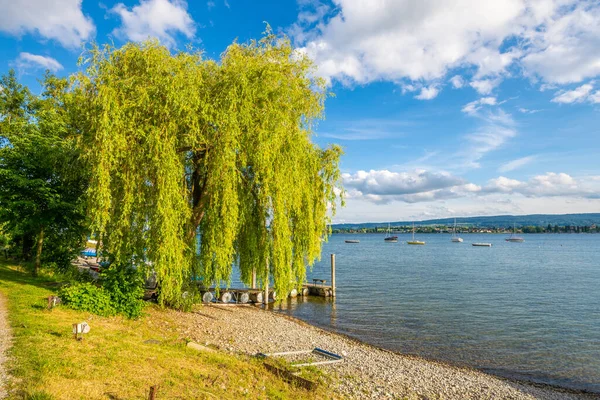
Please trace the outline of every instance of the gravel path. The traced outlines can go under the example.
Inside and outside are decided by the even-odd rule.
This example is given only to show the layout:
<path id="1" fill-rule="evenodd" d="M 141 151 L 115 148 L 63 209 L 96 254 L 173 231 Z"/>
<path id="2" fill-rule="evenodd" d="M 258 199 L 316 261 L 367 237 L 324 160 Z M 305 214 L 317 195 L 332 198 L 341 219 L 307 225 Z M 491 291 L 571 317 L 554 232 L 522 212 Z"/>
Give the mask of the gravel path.
<path id="1" fill-rule="evenodd" d="M 11 337 L 6 302 L 4 297 L 0 292 L 0 399 L 3 399 L 7 397 L 7 393 L 8 375 L 4 367 L 4 363 L 7 359 L 7 351 L 10 346 Z"/>
<path id="2" fill-rule="evenodd" d="M 552 399 L 598 399 L 595 395 L 564 392 L 546 387 L 540 387 L 498 378 L 472 369 L 461 368 L 382 350 L 318 328 L 280 314 L 259 309 L 252 306 L 238 307 L 204 306 L 193 313 L 179 313 L 172 310 L 174 326 L 168 328 L 179 331 L 180 335 L 202 344 L 211 344 L 229 352 L 250 354 L 302 350 L 318 347 L 343 355 L 346 359 L 343 363 L 320 367 L 337 376 L 339 384 L 333 390 L 344 398 L 363 399 L 367 398 L 386 399 Z"/>

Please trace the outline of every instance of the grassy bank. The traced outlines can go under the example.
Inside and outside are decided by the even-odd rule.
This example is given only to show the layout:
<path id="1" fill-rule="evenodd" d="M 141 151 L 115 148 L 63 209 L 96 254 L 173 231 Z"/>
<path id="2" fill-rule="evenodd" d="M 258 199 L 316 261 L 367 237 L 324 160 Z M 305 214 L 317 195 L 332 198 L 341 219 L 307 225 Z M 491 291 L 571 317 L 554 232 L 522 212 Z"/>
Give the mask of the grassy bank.
<path id="1" fill-rule="evenodd" d="M 332 398 L 323 387 L 311 392 L 290 385 L 266 370 L 260 361 L 253 358 L 218 352 L 210 353 L 198 352 L 186 347 L 186 338 L 179 335 L 176 324 L 167 313 L 152 305 L 146 308 L 146 315 L 138 320 L 128 320 L 121 317 L 104 318 L 73 310 L 60 306 L 50 311 L 46 310 L 47 296 L 55 294 L 58 284 L 55 279 L 48 277 L 33 278 L 15 266 L 0 262 L 0 291 L 7 298 L 11 326 L 14 338 L 9 369 L 14 378 L 13 397 L 28 399 L 147 399 L 150 386 L 159 385 L 157 399 L 186 398 L 210 399 L 245 398 L 295 399 L 300 398 Z M 92 328 L 83 341 L 73 340 L 71 324 L 87 321 Z"/>

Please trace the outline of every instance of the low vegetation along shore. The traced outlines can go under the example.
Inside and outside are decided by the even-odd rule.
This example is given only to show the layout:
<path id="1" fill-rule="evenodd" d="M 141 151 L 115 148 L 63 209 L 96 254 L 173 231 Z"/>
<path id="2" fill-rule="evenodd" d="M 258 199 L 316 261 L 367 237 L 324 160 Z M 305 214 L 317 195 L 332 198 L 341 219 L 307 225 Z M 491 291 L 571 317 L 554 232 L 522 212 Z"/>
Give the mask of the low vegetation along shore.
<path id="1" fill-rule="evenodd" d="M 254 307 L 197 306 L 192 312 L 165 310 L 149 304 L 144 310 L 144 316 L 134 321 L 118 317 L 101 317 L 71 310 L 62 305 L 47 311 L 47 296 L 55 293 L 59 284 L 54 279 L 46 277 L 33 278 L 16 267 L 0 263 L 0 294 L 4 296 L 13 335 L 13 345 L 7 366 L 12 378 L 8 386 L 10 398 L 39 399 L 83 398 L 90 399 L 147 399 L 151 386 L 158 386 L 156 399 L 185 398 L 267 398 L 271 399 L 322 398 L 459 399 L 579 399 L 598 398 L 592 395 L 572 393 L 505 380 L 473 370 L 460 368 L 385 351 L 323 330 L 274 312 L 265 311 Z M 312 390 L 307 390 L 268 369 L 254 354 L 309 349 L 320 347 L 344 356 L 342 363 L 304 369 L 303 376 L 319 384 Z M 70 324 L 86 320 L 92 328 L 83 341 L 75 341 Z M 201 351 L 186 346 L 189 342 L 200 344 Z"/>

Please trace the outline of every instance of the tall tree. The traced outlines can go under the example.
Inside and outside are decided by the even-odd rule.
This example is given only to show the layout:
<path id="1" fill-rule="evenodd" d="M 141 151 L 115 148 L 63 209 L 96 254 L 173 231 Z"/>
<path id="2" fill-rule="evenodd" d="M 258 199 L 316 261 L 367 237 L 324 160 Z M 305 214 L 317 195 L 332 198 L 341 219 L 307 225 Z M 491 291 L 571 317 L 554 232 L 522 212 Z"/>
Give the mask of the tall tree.
<path id="1" fill-rule="evenodd" d="M 238 262 L 242 281 L 249 284 L 254 270 L 263 285 L 271 278 L 277 291 L 284 293 L 304 281 L 306 268 L 320 256 L 322 238 L 327 236 L 328 211 L 335 212 L 336 200 L 340 192 L 338 163 L 342 150 L 337 145 L 322 150 L 310 141 L 314 119 L 321 117 L 326 94 L 323 81 L 313 77 L 313 66 L 309 60 L 294 53 L 290 43 L 268 34 L 264 39 L 244 45 L 234 44 L 227 49 L 219 63 L 202 59 L 201 54 L 182 52 L 174 55 L 157 43 L 128 44 L 119 49 L 108 47 L 91 49 L 87 74 L 78 77 L 88 105 L 89 131 L 86 148 L 90 161 L 95 163 L 89 195 L 95 229 L 101 234 L 105 252 L 116 262 L 127 263 L 133 258 L 151 261 L 161 287 L 159 301 L 177 305 L 182 287 L 191 276 L 201 276 L 207 284 L 230 282 L 233 263 Z"/>
<path id="2" fill-rule="evenodd" d="M 0 79 L 0 184 L 0 222 L 6 222 L 6 227 L 23 245 L 23 258 L 30 258 L 30 248 L 33 243 L 35 256 L 34 275 L 38 272 L 42 261 L 45 238 L 52 235 L 54 246 L 63 245 L 74 247 L 81 242 L 84 224 L 83 196 L 86 182 L 83 169 L 79 168 L 79 152 L 70 117 L 73 113 L 67 105 L 71 94 L 67 92 L 67 82 L 47 74 L 43 84 L 44 92 L 42 96 L 33 96 L 28 89 L 17 82 L 14 71 Z"/>

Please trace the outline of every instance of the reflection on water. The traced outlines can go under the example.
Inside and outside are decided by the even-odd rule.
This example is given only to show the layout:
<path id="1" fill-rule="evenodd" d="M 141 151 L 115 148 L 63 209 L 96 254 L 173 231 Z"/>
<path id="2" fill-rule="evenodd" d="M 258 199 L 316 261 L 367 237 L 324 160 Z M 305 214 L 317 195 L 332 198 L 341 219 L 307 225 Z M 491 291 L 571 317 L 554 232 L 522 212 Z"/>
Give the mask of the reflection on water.
<path id="1" fill-rule="evenodd" d="M 323 261 L 315 266 L 308 279 L 329 277 L 329 253 L 336 253 L 337 295 L 335 300 L 314 297 L 290 299 L 279 306 L 280 311 L 381 347 L 401 352 L 473 366 L 496 374 L 568 387 L 600 392 L 600 261 L 600 235 L 526 235 L 526 243 L 506 243 L 501 235 L 463 235 L 465 243 L 451 243 L 449 235 L 421 235 L 419 239 L 427 241 L 427 246 L 409 246 L 402 243 L 408 239 L 400 235 L 399 244 L 384 243 L 382 235 L 360 235 L 360 244 L 344 244 L 351 235 L 335 235 L 324 246 Z M 471 247 L 471 242 L 493 242 L 492 248 Z"/>

